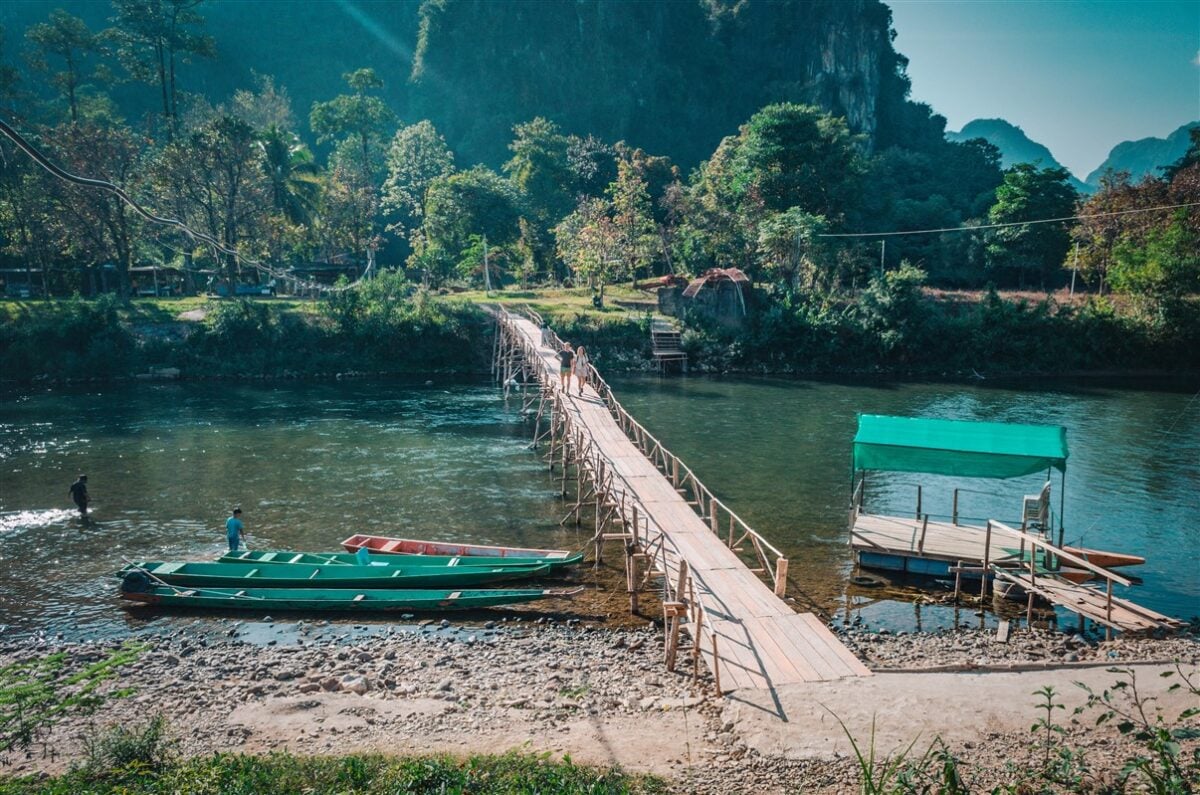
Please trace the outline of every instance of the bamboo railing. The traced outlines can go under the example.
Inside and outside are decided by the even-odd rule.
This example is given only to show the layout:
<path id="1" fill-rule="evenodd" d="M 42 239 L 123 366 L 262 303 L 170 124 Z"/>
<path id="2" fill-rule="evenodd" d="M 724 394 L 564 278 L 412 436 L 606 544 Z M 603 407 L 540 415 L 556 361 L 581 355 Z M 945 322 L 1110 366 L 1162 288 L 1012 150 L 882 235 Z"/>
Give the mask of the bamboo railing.
<path id="1" fill-rule="evenodd" d="M 756 565 L 750 569 L 769 578 L 776 596 L 783 597 L 787 592 L 788 558 L 750 526 L 710 490 L 681 459 L 668 449 L 624 408 L 594 365 L 589 362 L 587 366 L 587 380 L 600 396 L 624 433 L 686 499 L 700 517 L 705 520 L 713 533 L 724 540 L 728 548 L 739 554 L 745 553 L 747 543 Z M 542 329 L 548 343 L 560 350 L 563 342 L 544 322 L 539 314 L 527 308 L 526 315 Z"/>

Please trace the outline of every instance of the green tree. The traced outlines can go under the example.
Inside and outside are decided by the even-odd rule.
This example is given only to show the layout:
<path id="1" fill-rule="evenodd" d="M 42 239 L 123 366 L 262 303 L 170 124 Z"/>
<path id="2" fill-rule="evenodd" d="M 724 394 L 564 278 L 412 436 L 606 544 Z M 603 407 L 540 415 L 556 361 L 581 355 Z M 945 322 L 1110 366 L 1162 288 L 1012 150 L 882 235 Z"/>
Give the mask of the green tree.
<path id="1" fill-rule="evenodd" d="M 273 126 L 268 128 L 259 135 L 257 143 L 262 153 L 261 162 L 267 176 L 272 203 L 275 210 L 290 222 L 297 225 L 310 223 L 317 207 L 321 189 L 320 171 L 313 155 L 295 133 Z"/>
<path id="2" fill-rule="evenodd" d="M 1005 171 L 1004 182 L 996 189 L 996 202 L 989 211 L 989 221 L 994 224 L 1020 224 L 995 230 L 988 248 L 989 266 L 1016 273 L 1019 287 L 1024 287 L 1026 275 L 1036 276 L 1040 285 L 1045 289 L 1049 282 L 1061 278 L 1061 267 L 1070 244 L 1070 236 L 1065 223 L 1049 223 L 1027 224 L 1021 222 L 1074 216 L 1077 193 L 1068 182 L 1069 172 L 1062 168 L 1042 168 L 1023 162 Z"/>
<path id="3" fill-rule="evenodd" d="M 364 180 L 370 180 L 382 174 L 382 151 L 378 145 L 391 131 L 398 119 L 382 98 L 367 93 L 380 90 L 385 86 L 372 68 L 362 68 L 342 76 L 354 93 L 339 95 L 328 101 L 313 103 L 310 115 L 310 124 L 320 143 L 335 141 L 353 141 L 349 156 L 349 164 L 356 169 Z"/>
<path id="4" fill-rule="evenodd" d="M 764 107 L 741 127 L 737 136 L 724 139 L 711 158 L 698 169 L 692 181 L 693 210 L 683 232 L 685 256 L 704 265 L 748 267 L 753 262 L 758 240 L 758 223 L 770 216 L 795 207 L 804 212 L 824 216 L 831 225 L 840 225 L 859 200 L 864 163 L 859 152 L 859 138 L 850 133 L 845 122 L 813 106 L 781 103 Z"/>
<path id="5" fill-rule="evenodd" d="M 859 195 L 858 177 L 863 173 L 863 164 L 857 148 L 858 139 L 851 134 L 843 118 L 833 116 L 814 106 L 781 103 L 768 106 L 757 112 L 741 130 L 734 165 L 732 189 L 745 207 L 755 213 L 782 212 L 794 206 L 832 219 L 842 217 Z"/>
<path id="6" fill-rule="evenodd" d="M 575 193 L 595 198 L 603 196 L 608 187 L 617 177 L 616 165 L 617 155 L 614 147 L 593 136 L 589 135 L 583 138 L 569 135 L 567 157 Z"/>
<path id="7" fill-rule="evenodd" d="M 463 260 L 465 250 L 471 247 L 475 236 L 486 239 L 490 248 L 497 250 L 516 242 L 520 234 L 519 220 L 522 215 L 520 196 L 512 183 L 482 165 L 468 170 L 438 177 L 431 182 L 426 194 L 423 231 L 417 253 L 418 259 L 434 257 L 441 266 L 448 261 L 456 263 Z"/>
<path id="8" fill-rule="evenodd" d="M 130 290 L 129 268 L 134 264 L 135 251 L 143 226 L 141 219 L 126 203 L 109 192 L 52 180 L 47 187 L 53 199 L 54 210 L 45 221 L 55 231 L 59 249 L 73 259 L 92 265 L 111 265 L 116 267 L 117 287 L 121 295 L 128 295 Z M 107 180 L 135 194 L 140 188 L 141 148 L 129 128 L 87 123 L 68 123 L 56 129 L 52 138 L 57 142 L 58 159 L 68 170 Z"/>
<path id="9" fill-rule="evenodd" d="M 163 148 L 153 162 L 151 172 L 154 187 L 163 202 L 179 209 L 189 224 L 215 238 L 228 250 L 251 256 L 262 254 L 262 227 L 271 212 L 271 190 L 262 147 L 251 126 L 235 116 L 217 113 Z M 241 267 L 241 258 L 219 252 L 210 252 L 224 274 L 225 281 L 231 293 Z"/>
<path id="10" fill-rule="evenodd" d="M 807 213 L 797 206 L 764 219 L 758 228 L 759 235 L 757 252 L 762 269 L 769 276 L 791 290 L 800 286 L 801 281 L 807 282 L 807 289 L 813 291 L 820 281 L 824 279 L 826 288 L 832 287 L 833 257 L 820 235 L 828 231 L 828 224 L 824 216 Z"/>
<path id="11" fill-rule="evenodd" d="M 35 24 L 26 31 L 26 39 L 36 47 L 31 63 L 35 69 L 47 75 L 49 83 L 62 93 L 67 103 L 70 121 L 79 122 L 79 106 L 78 93 L 84 78 L 83 73 L 87 57 L 99 49 L 98 37 L 89 30 L 83 20 L 60 9 L 51 12 L 50 22 Z M 51 56 L 61 59 L 61 69 L 56 71 L 48 62 Z"/>
<path id="12" fill-rule="evenodd" d="M 390 145 L 387 159 L 388 175 L 383 187 L 382 208 L 394 218 L 388 229 L 406 237 L 421 226 L 427 189 L 434 180 L 454 172 L 454 156 L 444 139 L 431 122 L 424 120 L 415 124 L 404 127 L 397 132 Z"/>
<path id="13" fill-rule="evenodd" d="M 1185 224 L 1186 211 L 1180 210 L 1168 224 L 1152 229 L 1142 241 L 1123 239 L 1114 246 L 1110 278 L 1113 289 L 1118 292 L 1144 295 L 1154 300 L 1175 299 L 1200 290 L 1200 236 Z"/>
<path id="14" fill-rule="evenodd" d="M 570 142 L 554 123 L 540 117 L 514 127 L 514 139 L 508 147 L 514 156 L 504 165 L 504 170 L 512 181 L 526 195 L 532 215 L 540 224 L 551 225 L 568 213 L 572 207 L 575 179 L 569 157 Z"/>
<path id="15" fill-rule="evenodd" d="M 105 37 L 114 43 L 118 59 L 130 77 L 137 81 L 160 86 L 162 112 L 170 136 L 178 127 L 178 90 L 176 74 L 177 66 L 194 58 L 213 58 L 216 52 L 214 39 L 197 31 L 205 19 L 195 10 L 204 0 L 111 0 L 116 14 L 111 20 L 115 26 L 104 33 Z"/>
<path id="16" fill-rule="evenodd" d="M 612 219 L 613 207 L 609 200 L 586 198 L 581 199 L 576 209 L 555 227 L 556 249 L 559 258 L 570 268 L 576 279 L 581 280 L 598 293 L 599 303 L 603 305 L 605 284 L 622 276 L 622 260 L 618 254 L 620 235 Z"/>
<path id="17" fill-rule="evenodd" d="M 646 182 L 635 165 L 631 160 L 623 158 L 618 163 L 618 178 L 609 186 L 608 193 L 611 200 L 611 222 L 613 231 L 614 255 L 620 262 L 619 271 L 636 281 L 638 273 L 652 262 L 659 240 L 652 212 L 652 207 Z"/>

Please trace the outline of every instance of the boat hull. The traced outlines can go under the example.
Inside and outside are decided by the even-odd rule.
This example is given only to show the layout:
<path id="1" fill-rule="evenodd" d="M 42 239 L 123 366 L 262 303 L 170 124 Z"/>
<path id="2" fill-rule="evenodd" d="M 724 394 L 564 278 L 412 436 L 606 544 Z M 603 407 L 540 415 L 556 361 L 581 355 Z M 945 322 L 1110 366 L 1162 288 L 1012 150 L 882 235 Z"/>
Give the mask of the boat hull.
<path id="1" fill-rule="evenodd" d="M 184 586 L 222 588 L 346 588 L 369 589 L 426 588 L 458 588 L 544 575 L 550 570 L 546 565 L 459 568 L 394 566 L 322 566 L 299 564 L 216 563 L 198 562 L 139 562 L 125 567 L 117 575 L 123 578 L 132 576 L 145 577 L 150 582 Z"/>
<path id="2" fill-rule="evenodd" d="M 229 563 L 268 563 L 272 564 L 299 563 L 310 565 L 356 566 L 401 566 L 425 568 L 430 567 L 464 568 L 469 567 L 511 567 L 544 565 L 556 569 L 578 564 L 583 560 L 583 553 L 576 553 L 564 559 L 551 559 L 527 557 L 493 557 L 391 554 L 370 553 L 367 564 L 360 563 L 356 554 L 344 552 L 307 553 L 279 550 L 246 550 L 234 553 L 225 553 L 216 562 Z"/>
<path id="3" fill-rule="evenodd" d="M 529 602 L 545 598 L 570 596 L 578 592 L 547 589 L 429 590 L 333 589 L 184 589 L 158 586 L 142 592 L 121 591 L 120 596 L 133 605 L 214 609 L 266 609 L 272 611 L 341 612 L 439 611 L 493 607 Z"/>
<path id="4" fill-rule="evenodd" d="M 562 550 L 460 544 L 446 542 L 356 534 L 344 540 L 341 545 L 350 553 L 364 547 L 372 554 L 407 555 L 425 555 L 497 558 L 528 558 L 546 562 L 567 560 L 574 556 L 570 551 Z"/>
<path id="5" fill-rule="evenodd" d="M 1097 566 L 1104 568 L 1111 568 L 1134 565 L 1142 565 L 1147 560 L 1143 557 L 1126 553 L 1069 546 L 1064 546 L 1063 550 L 1080 557 Z"/>

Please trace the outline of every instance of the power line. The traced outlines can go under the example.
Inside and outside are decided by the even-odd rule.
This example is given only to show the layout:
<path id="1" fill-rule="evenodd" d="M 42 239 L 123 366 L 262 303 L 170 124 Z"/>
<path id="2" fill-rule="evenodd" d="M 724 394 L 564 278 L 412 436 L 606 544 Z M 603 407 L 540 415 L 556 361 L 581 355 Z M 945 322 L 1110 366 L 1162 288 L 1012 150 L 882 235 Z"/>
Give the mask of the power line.
<path id="1" fill-rule="evenodd" d="M 850 233 L 830 233 L 816 235 L 823 238 L 850 238 L 899 236 L 954 232 L 975 231 L 1037 224 L 1054 223 L 1076 220 L 1080 220 L 1193 207 L 1200 206 L 1200 202 L 1189 203 L 1072 216 L 1064 217 L 973 226 L 964 226 L 906 231 Z"/>
<path id="2" fill-rule="evenodd" d="M 145 209 L 132 198 L 119 186 L 106 180 L 83 177 L 67 172 L 52 161 L 4 120 L 0 118 L 0 131 L 40 166 L 58 179 L 83 187 L 98 189 L 114 194 L 148 222 L 172 227 L 182 232 L 194 241 L 203 242 L 215 252 L 223 253 L 277 279 L 289 279 L 299 286 L 329 292 L 338 292 L 354 287 L 372 270 L 373 258 L 362 275 L 353 282 L 338 288 L 298 278 L 285 272 L 278 271 L 265 263 L 230 249 L 208 234 L 196 231 L 178 219 L 162 217 Z"/>

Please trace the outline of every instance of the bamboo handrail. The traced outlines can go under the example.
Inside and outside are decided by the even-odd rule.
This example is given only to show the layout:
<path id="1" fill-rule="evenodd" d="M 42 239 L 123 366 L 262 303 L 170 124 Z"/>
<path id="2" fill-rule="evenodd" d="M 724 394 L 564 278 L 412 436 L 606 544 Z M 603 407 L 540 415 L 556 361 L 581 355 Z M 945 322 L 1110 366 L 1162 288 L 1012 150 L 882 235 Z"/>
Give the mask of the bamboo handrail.
<path id="1" fill-rule="evenodd" d="M 1105 578 L 1126 586 L 1132 586 L 1132 581 L 1116 573 L 1090 562 L 1083 558 L 1066 551 L 1039 537 L 1010 527 L 1001 522 L 994 520 L 989 520 L 989 524 L 993 525 L 1019 539 L 1050 552 L 1056 557 L 1087 569 Z"/>
<path id="2" fill-rule="evenodd" d="M 617 399 L 612 389 L 590 361 L 587 367 L 588 379 L 626 434 L 669 480 L 678 467 L 681 484 L 691 483 L 696 511 L 704 518 L 709 519 L 710 528 L 720 524 L 711 517 L 715 506 L 726 514 L 744 532 L 739 541 L 748 535 L 753 539 L 765 573 L 770 573 L 776 594 L 782 596 L 786 589 L 787 556 L 751 527 L 703 484 L 687 464 L 672 452 L 628 412 Z M 555 332 L 544 325 L 541 316 L 526 306 L 525 311 L 532 321 L 538 324 L 554 347 L 561 347 L 562 341 Z M 523 341 L 522 345 L 531 358 L 537 358 L 539 352 Z M 774 572 L 760 546 L 775 556 Z M 502 306 L 498 308 L 502 317 L 512 314 Z"/>

